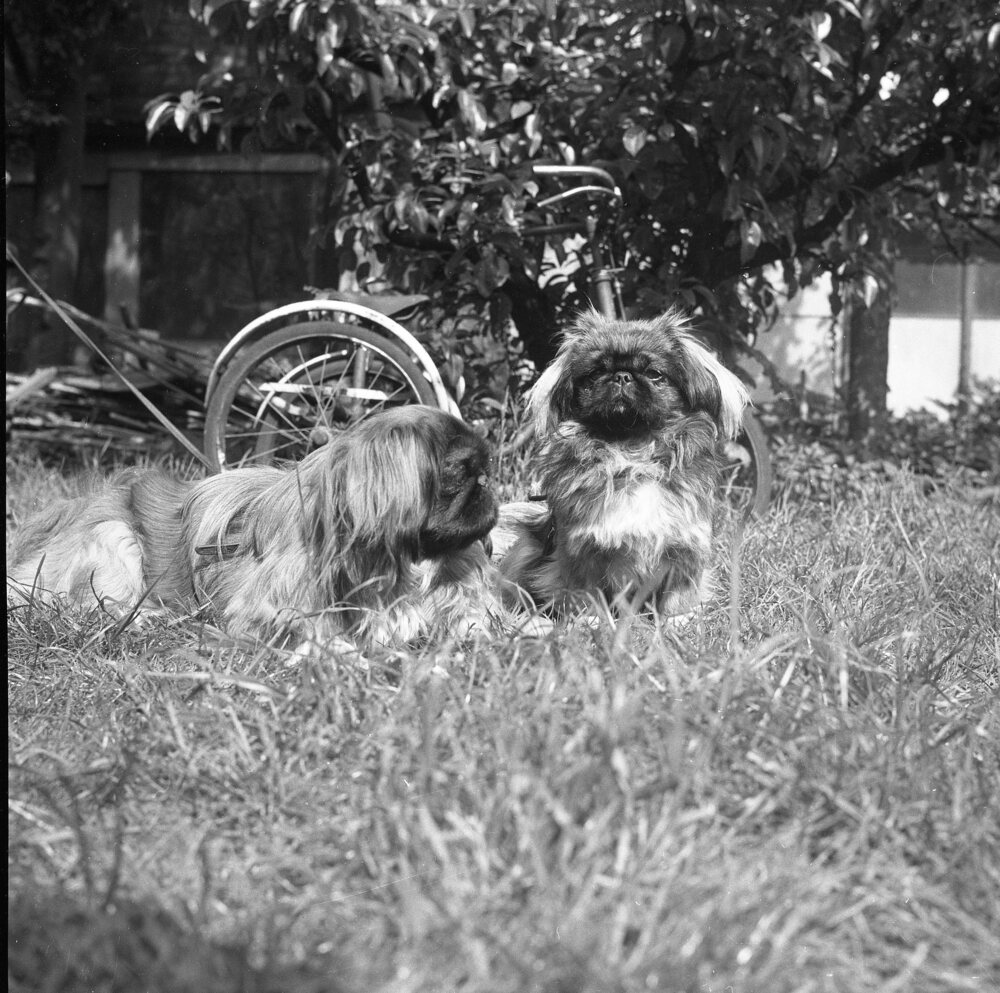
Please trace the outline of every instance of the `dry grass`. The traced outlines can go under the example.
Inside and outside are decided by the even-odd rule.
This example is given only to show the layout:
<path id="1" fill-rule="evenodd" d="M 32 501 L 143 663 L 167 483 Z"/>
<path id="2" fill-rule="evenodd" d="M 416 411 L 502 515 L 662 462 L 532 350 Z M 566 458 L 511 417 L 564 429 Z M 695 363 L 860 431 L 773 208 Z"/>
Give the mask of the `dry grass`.
<path id="1" fill-rule="evenodd" d="M 227 648 L 189 622 L 160 620 L 118 635 L 105 619 L 68 610 L 21 608 L 9 613 L 10 873 L 9 977 L 12 989 L 127 991 L 372 991 L 762 993 L 951 993 L 1000 989 L 1000 713 L 998 693 L 1000 534 L 993 511 L 945 488 L 926 496 L 911 476 L 857 483 L 838 503 L 786 501 L 746 536 L 735 612 L 723 593 L 699 622 L 677 633 L 640 620 L 531 638 L 433 645 L 358 669 L 334 658 L 287 667 L 281 654 Z M 25 459 L 15 463 L 10 505 L 15 514 L 55 479 Z M 720 574 L 731 573 L 724 546 Z"/>

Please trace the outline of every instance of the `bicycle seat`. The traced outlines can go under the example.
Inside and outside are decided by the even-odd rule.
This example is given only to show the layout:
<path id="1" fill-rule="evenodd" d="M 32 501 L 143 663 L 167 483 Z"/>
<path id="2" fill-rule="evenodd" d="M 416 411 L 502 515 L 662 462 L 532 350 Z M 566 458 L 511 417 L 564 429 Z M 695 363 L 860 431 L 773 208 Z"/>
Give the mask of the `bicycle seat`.
<path id="1" fill-rule="evenodd" d="M 429 300 L 428 296 L 421 294 L 398 294 L 394 293 L 378 294 L 356 293 L 347 291 L 329 290 L 324 290 L 319 299 L 326 299 L 359 305 L 367 307 L 387 317 L 393 317 L 408 311 Z"/>

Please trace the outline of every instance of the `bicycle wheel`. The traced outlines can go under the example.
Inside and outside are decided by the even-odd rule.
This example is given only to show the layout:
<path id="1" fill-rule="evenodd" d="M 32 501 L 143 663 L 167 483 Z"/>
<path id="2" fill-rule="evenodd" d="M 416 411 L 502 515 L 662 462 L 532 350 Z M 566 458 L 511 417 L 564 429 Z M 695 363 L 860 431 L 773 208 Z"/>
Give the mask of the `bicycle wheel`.
<path id="1" fill-rule="evenodd" d="M 769 506 L 773 480 L 773 473 L 767 437 L 763 428 L 748 409 L 743 416 L 741 432 L 734 441 L 727 444 L 725 450 L 727 461 L 723 471 L 722 486 L 724 497 L 744 519 L 754 516 L 762 516 Z"/>
<path id="2" fill-rule="evenodd" d="M 334 321 L 312 321 L 281 327 L 234 356 L 207 401 L 204 450 L 216 471 L 238 466 L 298 460 L 341 430 L 383 408 L 414 403 L 438 406 L 434 390 L 414 360 L 399 346 L 367 328 Z"/>

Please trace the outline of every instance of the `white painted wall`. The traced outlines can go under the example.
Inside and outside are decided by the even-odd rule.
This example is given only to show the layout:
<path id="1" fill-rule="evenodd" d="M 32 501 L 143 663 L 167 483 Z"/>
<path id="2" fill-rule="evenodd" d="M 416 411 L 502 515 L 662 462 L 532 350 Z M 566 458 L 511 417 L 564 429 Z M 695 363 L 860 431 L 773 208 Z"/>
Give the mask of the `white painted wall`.
<path id="1" fill-rule="evenodd" d="M 958 387 L 960 323 L 957 311 L 954 316 L 916 316 L 909 312 L 892 316 L 889 333 L 888 406 L 897 415 L 921 408 L 941 412 L 935 401 L 953 402 Z M 785 382 L 797 387 L 804 372 L 808 389 L 833 397 L 839 360 L 839 329 L 832 331 L 828 300 L 829 284 L 820 282 L 791 299 L 773 329 L 761 335 L 756 345 L 778 368 Z M 1000 315 L 973 319 L 970 363 L 973 379 L 1000 380 Z M 751 364 L 748 370 L 759 381 L 753 397 L 760 402 L 774 398 L 774 393 L 759 368 Z M 1000 276 L 1000 267 L 987 264 L 978 273 L 981 288 L 984 279 Z"/>
<path id="2" fill-rule="evenodd" d="M 776 368 L 782 380 L 796 389 L 804 381 L 808 390 L 831 397 L 835 395 L 839 348 L 839 332 L 832 320 L 829 303 L 830 278 L 825 276 L 790 299 L 773 327 L 759 336 L 756 346 Z M 775 400 L 776 393 L 767 377 L 756 363 L 747 362 L 747 370 L 758 382 L 753 394 L 755 401 Z"/>
<path id="3" fill-rule="evenodd" d="M 973 321 L 972 334 L 972 344 L 970 364 L 973 378 L 1000 380 L 1000 318 L 980 318 Z"/>

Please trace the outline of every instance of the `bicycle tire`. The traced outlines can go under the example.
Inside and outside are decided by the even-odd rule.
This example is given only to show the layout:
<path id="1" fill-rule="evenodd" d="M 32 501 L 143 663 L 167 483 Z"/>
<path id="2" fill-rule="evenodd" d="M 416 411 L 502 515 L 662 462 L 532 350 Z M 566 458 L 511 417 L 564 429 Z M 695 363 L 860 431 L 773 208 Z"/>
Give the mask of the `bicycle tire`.
<path id="1" fill-rule="evenodd" d="M 741 431 L 733 444 L 747 457 L 732 459 L 724 472 L 723 490 L 726 497 L 736 510 L 746 519 L 763 516 L 769 508 L 773 483 L 773 470 L 767 435 L 751 410 L 746 409 L 743 414 Z"/>
<path id="2" fill-rule="evenodd" d="M 232 357 L 206 404 L 204 450 L 215 472 L 241 465 L 272 464 L 298 460 L 328 437 L 330 431 L 339 431 L 385 407 L 416 403 L 438 407 L 436 393 L 419 366 L 403 349 L 375 331 L 339 321 L 310 321 L 286 326 L 268 334 Z"/>

